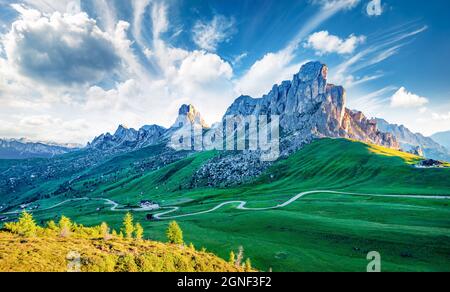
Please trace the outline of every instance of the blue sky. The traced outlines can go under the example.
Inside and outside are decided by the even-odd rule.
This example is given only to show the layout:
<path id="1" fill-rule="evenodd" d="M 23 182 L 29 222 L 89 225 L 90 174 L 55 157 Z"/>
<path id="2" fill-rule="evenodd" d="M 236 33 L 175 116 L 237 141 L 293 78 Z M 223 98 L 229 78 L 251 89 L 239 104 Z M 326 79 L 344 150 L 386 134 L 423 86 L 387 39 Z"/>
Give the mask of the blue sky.
<path id="1" fill-rule="evenodd" d="M 291 78 L 305 61 L 320 60 L 330 67 L 330 82 L 346 87 L 349 108 L 361 110 L 371 117 L 382 117 L 393 123 L 403 124 L 415 131 L 429 135 L 439 131 L 450 130 L 450 68 L 447 64 L 450 59 L 450 21 L 447 16 L 450 6 L 450 0 L 419 1 L 385 0 L 169 0 L 74 0 L 26 0 L 18 1 L 0 0 L 0 137 L 25 137 L 36 140 L 84 143 L 103 132 L 112 131 L 120 124 L 138 128 L 145 124 L 157 123 L 168 127 L 174 121 L 178 107 L 183 103 L 193 103 L 210 123 L 218 121 L 232 101 L 242 93 L 259 97 L 268 91 L 274 84 Z"/>

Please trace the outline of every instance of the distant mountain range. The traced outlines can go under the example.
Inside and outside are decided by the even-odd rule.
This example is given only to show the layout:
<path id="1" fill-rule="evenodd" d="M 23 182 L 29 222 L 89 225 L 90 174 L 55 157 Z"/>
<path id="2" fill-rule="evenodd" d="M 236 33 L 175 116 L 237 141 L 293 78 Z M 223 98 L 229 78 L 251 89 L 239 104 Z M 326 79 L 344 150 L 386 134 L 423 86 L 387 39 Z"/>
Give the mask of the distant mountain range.
<path id="1" fill-rule="evenodd" d="M 449 148 L 444 147 L 445 143 L 439 144 L 435 136 L 430 137 L 426 137 L 419 133 L 414 133 L 404 126 L 402 125 L 391 124 L 386 121 L 382 119 L 377 119 L 378 128 L 384 132 L 390 133 L 395 136 L 400 144 L 402 150 L 410 152 L 415 152 L 417 151 L 422 152 L 424 157 L 432 159 L 439 160 L 450 161 L 450 153 Z M 445 132 L 444 135 L 441 135 L 443 141 L 445 141 Z"/>
<path id="2" fill-rule="evenodd" d="M 59 155 L 79 150 L 83 146 L 76 144 L 59 144 L 51 142 L 34 142 L 23 138 L 21 139 L 0 139 L 0 159 L 17 159 L 40 158 L 50 158 Z"/>
<path id="3" fill-rule="evenodd" d="M 445 131 L 447 132 L 443 132 L 437 133 L 431 136 L 431 138 L 445 147 L 450 150 L 450 131 Z"/>

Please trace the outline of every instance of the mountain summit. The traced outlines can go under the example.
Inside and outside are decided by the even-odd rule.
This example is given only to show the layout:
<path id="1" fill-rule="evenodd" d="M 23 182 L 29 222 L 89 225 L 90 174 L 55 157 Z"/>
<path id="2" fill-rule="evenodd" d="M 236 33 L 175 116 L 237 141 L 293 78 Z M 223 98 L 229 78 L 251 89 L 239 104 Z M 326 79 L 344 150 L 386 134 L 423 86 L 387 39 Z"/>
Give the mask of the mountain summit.
<path id="1" fill-rule="evenodd" d="M 197 125 L 202 127 L 203 128 L 207 128 L 209 127 L 205 121 L 202 117 L 199 111 L 192 105 L 187 105 L 185 104 L 180 107 L 178 116 L 176 121 L 172 127 L 173 128 L 181 128 L 190 125 Z"/>
<path id="2" fill-rule="evenodd" d="M 279 85 L 275 85 L 269 93 L 258 99 L 247 96 L 241 96 L 231 105 L 226 114 L 227 116 L 242 115 L 279 115 L 281 127 L 285 137 L 284 144 L 287 150 L 296 150 L 302 145 L 311 141 L 316 138 L 329 137 L 336 137 L 349 138 L 397 149 L 399 145 L 392 134 L 383 133 L 378 130 L 376 120 L 369 120 L 360 112 L 346 109 L 346 93 L 344 87 L 327 84 L 328 66 L 319 62 L 311 62 L 302 66 L 299 73 L 294 76 L 292 81 L 284 81 Z"/>

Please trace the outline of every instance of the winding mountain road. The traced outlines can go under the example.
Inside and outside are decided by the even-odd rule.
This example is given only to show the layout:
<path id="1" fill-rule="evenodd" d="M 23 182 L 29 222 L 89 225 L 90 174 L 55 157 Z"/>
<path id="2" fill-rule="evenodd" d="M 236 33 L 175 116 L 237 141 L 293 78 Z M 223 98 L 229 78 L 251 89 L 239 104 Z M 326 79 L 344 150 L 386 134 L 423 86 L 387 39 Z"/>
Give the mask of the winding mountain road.
<path id="1" fill-rule="evenodd" d="M 425 196 L 403 195 L 386 195 L 364 194 L 323 190 L 319 190 L 315 191 L 311 191 L 303 192 L 295 196 L 282 204 L 271 207 L 261 208 L 251 208 L 245 207 L 248 203 L 245 201 L 231 201 L 222 203 L 213 208 L 209 210 L 186 214 L 165 217 L 164 215 L 170 214 L 180 210 L 180 207 L 166 207 L 172 209 L 165 212 L 159 213 L 154 215 L 154 218 L 160 220 L 167 220 L 187 217 L 205 214 L 213 212 L 227 205 L 232 205 L 237 204 L 236 209 L 240 210 L 253 211 L 261 211 L 272 210 L 286 207 L 300 199 L 308 195 L 317 194 L 325 194 L 323 193 L 342 195 L 358 196 L 373 197 L 380 197 L 403 198 L 426 199 L 434 199 L 441 200 L 450 199 L 450 196 Z"/>
<path id="2" fill-rule="evenodd" d="M 293 197 L 284 203 L 272 207 L 260 208 L 250 208 L 246 207 L 248 201 L 230 201 L 224 202 L 208 210 L 180 215 L 166 216 L 182 209 L 179 207 L 164 207 L 160 209 L 167 209 L 169 210 L 160 213 L 154 214 L 154 218 L 158 220 L 168 220 L 201 215 L 213 212 L 227 205 L 237 205 L 236 210 L 255 211 L 262 211 L 278 209 L 286 207 L 306 196 L 316 194 L 328 194 L 345 195 L 367 197 L 407 198 L 418 199 L 446 200 L 450 200 L 450 196 L 431 196 L 409 195 L 391 195 L 369 194 L 363 194 L 357 193 L 322 190 L 317 190 L 313 191 L 309 191 L 303 192 Z M 111 206 L 110 210 L 117 212 L 127 212 L 131 211 L 136 212 L 146 212 L 155 211 L 155 209 L 150 207 L 119 209 L 120 204 L 109 199 L 103 198 L 84 198 L 70 199 L 59 203 L 47 208 L 38 210 L 39 212 L 54 209 L 68 203 L 79 201 L 102 201 L 106 204 Z M 2 213 L 2 215 L 17 215 L 22 211 L 13 211 L 15 212 Z"/>

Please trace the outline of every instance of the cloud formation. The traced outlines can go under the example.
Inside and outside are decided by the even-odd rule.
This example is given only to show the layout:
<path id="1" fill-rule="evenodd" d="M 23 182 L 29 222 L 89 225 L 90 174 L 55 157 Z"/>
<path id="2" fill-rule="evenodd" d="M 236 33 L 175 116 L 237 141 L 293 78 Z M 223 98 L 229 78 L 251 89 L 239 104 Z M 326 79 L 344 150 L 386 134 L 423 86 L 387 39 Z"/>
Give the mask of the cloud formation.
<path id="1" fill-rule="evenodd" d="M 346 39 L 342 39 L 334 35 L 330 35 L 328 31 L 321 31 L 313 34 L 309 36 L 304 47 L 314 49 L 319 56 L 332 53 L 343 54 L 350 54 L 354 52 L 357 46 L 365 42 L 366 38 L 365 36 L 356 36 L 352 34 Z"/>
<path id="2" fill-rule="evenodd" d="M 450 119 L 450 112 L 449 112 L 445 114 L 433 113 L 432 115 L 432 119 L 438 121 L 449 121 Z"/>
<path id="3" fill-rule="evenodd" d="M 429 101 L 427 98 L 419 96 L 406 90 L 406 88 L 402 87 L 391 97 L 391 107 L 402 108 L 408 108 L 421 107 L 428 103 Z"/>
<path id="4" fill-rule="evenodd" d="M 216 51 L 220 43 L 229 41 L 232 35 L 236 33 L 235 24 L 235 20 L 221 15 L 217 15 L 209 22 L 197 21 L 193 29 L 193 39 L 196 45 L 200 48 L 209 51 Z"/>
<path id="5" fill-rule="evenodd" d="M 65 84 L 94 83 L 99 81 L 105 76 L 120 65 L 120 58 L 116 53 L 114 41 L 110 36 L 99 29 L 95 21 L 89 18 L 87 14 L 81 13 L 73 15 L 56 12 L 52 14 L 45 15 L 36 10 L 26 8 L 19 5 L 12 6 L 20 13 L 19 19 L 12 23 L 12 29 L 3 37 L 3 44 L 9 65 L 22 74 L 32 79 L 55 84 Z"/>

